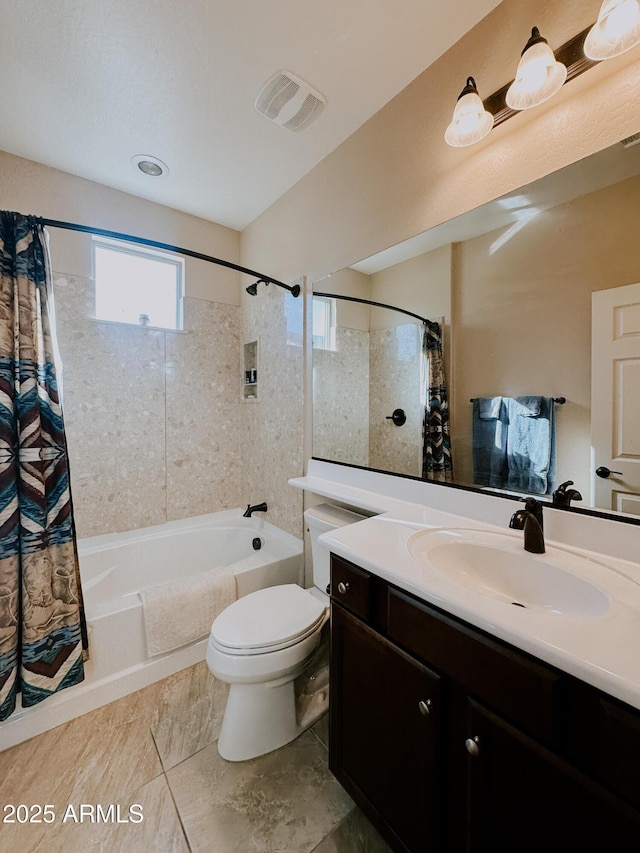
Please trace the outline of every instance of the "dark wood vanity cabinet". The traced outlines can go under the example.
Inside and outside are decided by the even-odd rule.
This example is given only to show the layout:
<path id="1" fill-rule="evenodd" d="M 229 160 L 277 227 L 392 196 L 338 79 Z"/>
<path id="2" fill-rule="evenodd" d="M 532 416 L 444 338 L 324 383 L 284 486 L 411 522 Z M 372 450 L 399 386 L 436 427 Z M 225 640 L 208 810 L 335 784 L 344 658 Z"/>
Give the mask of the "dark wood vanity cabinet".
<path id="1" fill-rule="evenodd" d="M 439 849 L 441 838 L 440 824 L 443 729 L 441 678 L 344 610 L 336 606 L 332 614 L 332 641 L 335 653 L 334 687 L 339 705 L 339 712 L 331 722 L 330 765 L 335 775 L 360 803 L 375 811 L 377 820 L 385 820 L 399 850 Z"/>
<path id="2" fill-rule="evenodd" d="M 622 853 L 640 850 L 640 713 L 565 674 L 428 605 L 342 559 L 332 555 L 331 691 L 330 696 L 330 769 L 395 850 L 405 853 L 523 853 L 604 849 Z"/>

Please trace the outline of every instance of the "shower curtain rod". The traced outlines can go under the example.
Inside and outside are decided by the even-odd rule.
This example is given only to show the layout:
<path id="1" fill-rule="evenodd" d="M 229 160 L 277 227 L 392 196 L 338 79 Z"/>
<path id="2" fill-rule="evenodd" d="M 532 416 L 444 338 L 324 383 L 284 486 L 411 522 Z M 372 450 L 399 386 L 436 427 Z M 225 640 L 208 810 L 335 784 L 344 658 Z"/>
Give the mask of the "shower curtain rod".
<path id="1" fill-rule="evenodd" d="M 332 298 L 336 298 L 348 301 L 355 302 L 372 306 L 390 309 L 412 317 L 421 321 L 425 326 L 432 322 L 417 314 L 407 310 L 390 305 L 356 297 L 345 296 L 333 293 L 314 291 L 312 295 L 316 296 Z"/>
<path id="2" fill-rule="evenodd" d="M 266 283 L 274 284 L 287 290 L 296 298 L 300 292 L 300 285 L 291 286 L 273 278 L 234 263 L 195 251 L 156 241 L 132 235 L 84 225 L 38 217 L 33 217 L 43 226 L 75 231 L 115 239 L 179 254 L 223 266 L 257 278 Z"/>
<path id="3" fill-rule="evenodd" d="M 559 405 L 564 405 L 566 402 L 566 397 L 553 397 L 553 402 Z M 469 402 L 473 403 L 476 399 L 480 399 L 478 398 L 470 398 Z"/>

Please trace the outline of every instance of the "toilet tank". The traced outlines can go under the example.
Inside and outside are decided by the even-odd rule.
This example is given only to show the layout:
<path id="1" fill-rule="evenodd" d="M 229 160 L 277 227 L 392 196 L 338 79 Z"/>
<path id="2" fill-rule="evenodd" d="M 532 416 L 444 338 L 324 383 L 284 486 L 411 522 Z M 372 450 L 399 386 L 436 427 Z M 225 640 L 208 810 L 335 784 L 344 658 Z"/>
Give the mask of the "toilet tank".
<path id="1" fill-rule="evenodd" d="M 323 503 L 306 510 L 304 514 L 305 520 L 309 530 L 312 554 L 313 578 L 314 585 L 324 593 L 327 589 L 330 581 L 330 553 L 318 543 L 318 538 L 322 533 L 342 527 L 362 520 L 367 517 L 346 509 L 327 503 Z"/>

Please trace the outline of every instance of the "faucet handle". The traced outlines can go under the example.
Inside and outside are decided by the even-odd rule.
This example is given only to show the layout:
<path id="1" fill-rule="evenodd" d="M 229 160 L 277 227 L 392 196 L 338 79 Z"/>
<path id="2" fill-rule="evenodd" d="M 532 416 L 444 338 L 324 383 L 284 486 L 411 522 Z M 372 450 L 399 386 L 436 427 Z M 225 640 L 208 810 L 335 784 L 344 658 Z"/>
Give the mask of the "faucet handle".
<path id="1" fill-rule="evenodd" d="M 537 512 L 539 508 L 542 509 L 542 504 L 535 498 L 529 496 L 524 500 L 525 506 L 525 510 L 532 512 Z"/>
<path id="2" fill-rule="evenodd" d="M 570 506 L 571 500 L 581 501 L 583 499 L 581 493 L 575 489 L 567 489 L 567 487 L 573 485 L 573 481 L 569 480 L 561 484 L 557 488 L 553 493 L 552 500 L 554 506 L 566 507 Z"/>

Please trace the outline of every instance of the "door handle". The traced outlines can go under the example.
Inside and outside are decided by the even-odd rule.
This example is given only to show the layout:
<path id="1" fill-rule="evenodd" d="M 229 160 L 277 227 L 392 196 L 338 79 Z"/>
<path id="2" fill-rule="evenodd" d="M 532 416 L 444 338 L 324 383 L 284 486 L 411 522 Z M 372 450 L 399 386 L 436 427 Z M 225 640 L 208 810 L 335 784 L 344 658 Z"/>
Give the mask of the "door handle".
<path id="1" fill-rule="evenodd" d="M 623 475 L 623 472 L 613 471 L 604 466 L 599 466 L 595 472 L 598 477 L 606 479 L 610 477 L 611 474 Z"/>

